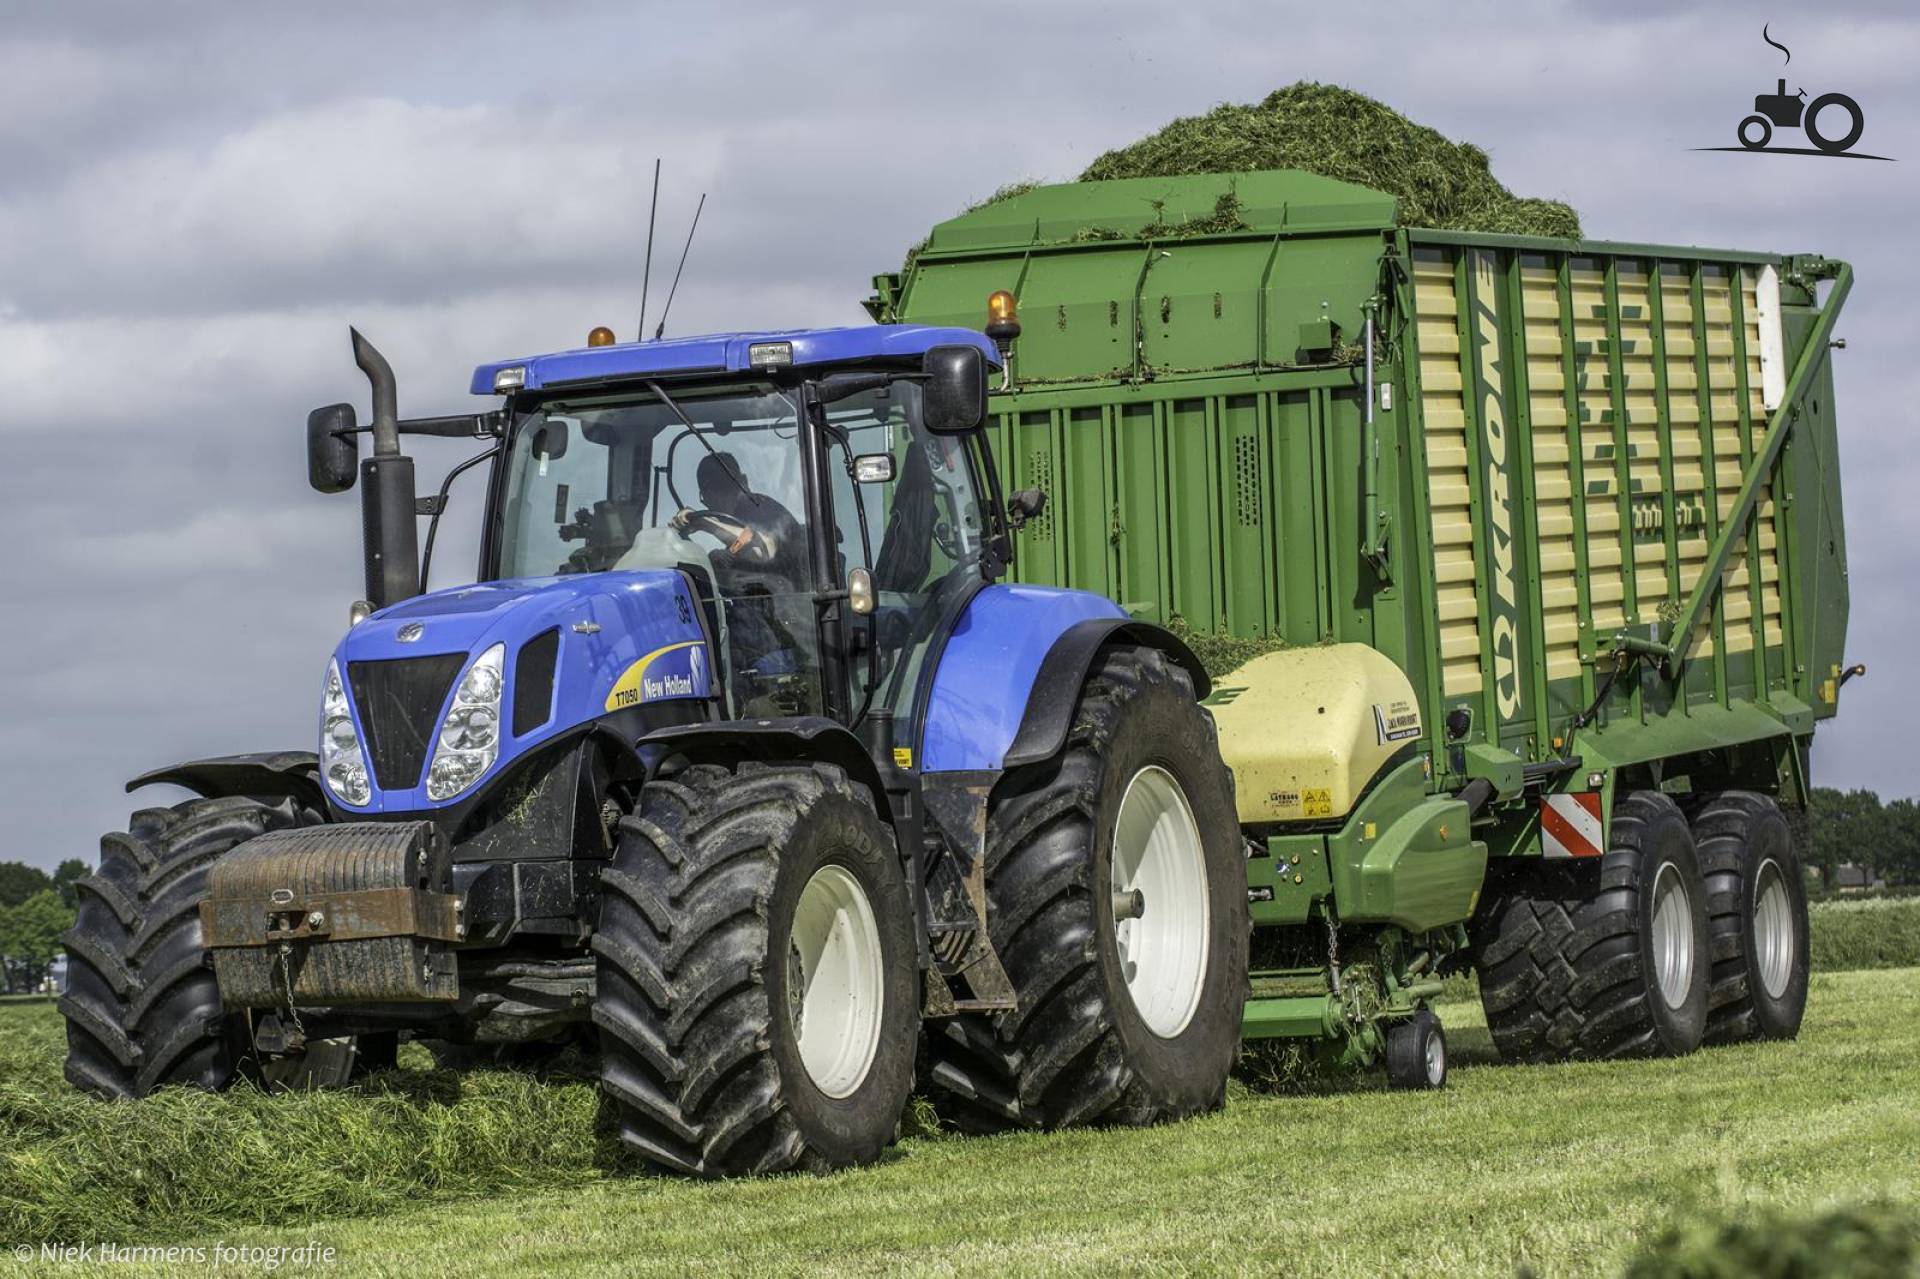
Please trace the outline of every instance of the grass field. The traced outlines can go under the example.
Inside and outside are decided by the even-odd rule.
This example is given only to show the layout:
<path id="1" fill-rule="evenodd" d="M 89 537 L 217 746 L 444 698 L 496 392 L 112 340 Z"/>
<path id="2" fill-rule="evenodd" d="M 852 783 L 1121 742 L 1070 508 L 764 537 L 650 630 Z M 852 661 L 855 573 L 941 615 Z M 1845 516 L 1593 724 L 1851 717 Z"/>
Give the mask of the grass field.
<path id="1" fill-rule="evenodd" d="M 1672 1226 L 1867 1203 L 1878 1216 L 1908 1220 L 1920 1198 L 1920 969 L 1818 974 L 1801 1041 L 1706 1050 L 1685 1060 L 1522 1068 L 1497 1066 L 1475 1003 L 1445 1005 L 1456 1071 L 1443 1094 L 1391 1094 L 1362 1079 L 1302 1097 L 1236 1095 L 1223 1114 L 1163 1129 L 970 1139 L 938 1134 L 908 1138 L 883 1165 L 837 1176 L 704 1185 L 607 1168 L 589 1083 L 542 1082 L 505 1072 L 453 1077 L 403 1069 L 372 1092 L 293 1097 L 183 1095 L 112 1107 L 69 1095 L 58 1082 L 59 1019 L 48 1005 L 0 1008 L 0 1270 L 15 1246 L 47 1238 L 139 1244 L 290 1246 L 317 1240 L 356 1274 L 882 1270 L 929 1272 L 1260 1269 L 1307 1274 L 1614 1274 L 1644 1241 Z M 114 1263 L 111 1274 L 146 1273 L 154 1268 Z"/>

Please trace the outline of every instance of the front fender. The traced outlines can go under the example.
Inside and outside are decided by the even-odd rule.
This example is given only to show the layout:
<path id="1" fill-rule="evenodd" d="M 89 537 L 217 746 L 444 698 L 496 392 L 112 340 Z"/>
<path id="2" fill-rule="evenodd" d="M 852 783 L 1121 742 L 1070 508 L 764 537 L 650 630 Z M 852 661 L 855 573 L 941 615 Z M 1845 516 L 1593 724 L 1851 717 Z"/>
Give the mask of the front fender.
<path id="1" fill-rule="evenodd" d="M 327 809 L 320 781 L 317 756 L 313 752 L 286 751 L 243 754 L 184 762 L 143 773 L 126 783 L 128 793 L 155 783 L 180 786 L 205 798 L 244 796 L 266 800 L 289 798 L 319 812 Z"/>
<path id="2" fill-rule="evenodd" d="M 731 765 L 743 760 L 777 763 L 809 761 L 833 764 L 845 770 L 853 780 L 871 790 L 878 813 L 890 821 L 886 790 L 875 762 L 850 730 L 820 715 L 736 721 L 709 721 L 658 728 L 640 739 L 636 749 L 650 777 L 663 761 L 679 756 L 697 762 L 716 762 Z"/>

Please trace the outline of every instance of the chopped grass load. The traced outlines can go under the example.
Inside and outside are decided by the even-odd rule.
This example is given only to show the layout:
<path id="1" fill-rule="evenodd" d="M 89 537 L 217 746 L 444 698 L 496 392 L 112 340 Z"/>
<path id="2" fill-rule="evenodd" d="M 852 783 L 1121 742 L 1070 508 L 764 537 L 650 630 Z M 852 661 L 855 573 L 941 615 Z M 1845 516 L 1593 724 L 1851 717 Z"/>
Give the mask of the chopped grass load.
<path id="1" fill-rule="evenodd" d="M 1224 104 L 1203 115 L 1179 118 L 1145 138 L 1099 156 L 1079 177 L 1084 181 L 1276 169 L 1298 169 L 1388 192 L 1399 198 L 1401 224 L 1429 228 L 1577 238 L 1582 233 L 1577 213 L 1562 201 L 1518 197 L 1492 175 L 1488 153 L 1471 143 L 1455 142 L 1361 93 L 1333 85 L 1303 82 L 1276 90 L 1256 104 Z"/>
<path id="2" fill-rule="evenodd" d="M 1396 195 L 1401 225 L 1438 229 L 1574 238 L 1583 234 L 1577 212 L 1563 201 L 1517 196 L 1492 175 L 1489 154 L 1470 142 L 1456 142 L 1364 94 L 1340 86 L 1303 81 L 1278 89 L 1257 103 L 1220 105 L 1205 114 L 1175 119 L 1156 132 L 1099 156 L 1076 180 L 1088 181 L 1282 169 L 1302 170 Z M 1087 240 L 1119 239 L 1134 234 L 1162 239 L 1233 231 L 1242 225 L 1237 198 L 1229 192 L 1210 215 L 1170 225 L 1161 220 L 1133 230 L 1088 226 L 1078 237 Z M 969 212 L 1033 190 L 1040 183 L 1026 180 L 1007 184 L 961 211 Z M 905 256 L 908 268 L 927 243 L 923 238 Z"/>

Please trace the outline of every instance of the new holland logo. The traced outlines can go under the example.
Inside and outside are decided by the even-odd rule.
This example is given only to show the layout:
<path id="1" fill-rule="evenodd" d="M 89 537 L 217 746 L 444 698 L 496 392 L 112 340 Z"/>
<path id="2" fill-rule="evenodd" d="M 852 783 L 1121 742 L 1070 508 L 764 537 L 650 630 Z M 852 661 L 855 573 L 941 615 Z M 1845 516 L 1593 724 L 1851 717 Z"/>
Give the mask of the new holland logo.
<path id="1" fill-rule="evenodd" d="M 1481 384 L 1481 430 L 1484 477 L 1483 495 L 1488 525 L 1494 599 L 1490 608 L 1494 685 L 1500 718 L 1509 719 L 1519 710 L 1517 604 L 1515 595 L 1513 510 L 1510 491 L 1509 447 L 1500 351 L 1499 317 L 1491 301 L 1498 296 L 1493 254 L 1486 252 L 1474 253 L 1475 352 Z"/>
<path id="2" fill-rule="evenodd" d="M 424 633 L 424 625 L 419 622 L 409 622 L 401 627 L 395 634 L 396 641 L 402 643 L 412 643 L 418 641 Z"/>
<path id="3" fill-rule="evenodd" d="M 614 711 L 661 699 L 706 697 L 710 691 L 704 643 L 700 641 L 680 641 L 646 654 L 627 668 L 608 695 L 605 709 Z"/>

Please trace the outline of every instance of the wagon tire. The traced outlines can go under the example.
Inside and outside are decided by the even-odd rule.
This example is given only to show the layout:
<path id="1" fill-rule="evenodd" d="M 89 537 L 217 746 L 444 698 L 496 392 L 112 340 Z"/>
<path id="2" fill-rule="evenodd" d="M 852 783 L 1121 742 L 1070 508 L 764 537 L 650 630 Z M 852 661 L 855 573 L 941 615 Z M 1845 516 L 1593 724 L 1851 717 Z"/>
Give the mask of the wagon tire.
<path id="1" fill-rule="evenodd" d="M 1596 865 L 1560 863 L 1519 867 L 1504 879 L 1494 899 L 1473 922 L 1472 938 L 1489 1032 L 1503 1058 L 1516 1063 L 1684 1054 L 1697 1049 L 1705 1035 L 1709 986 L 1706 891 L 1689 826 L 1674 801 L 1659 792 L 1635 791 L 1616 802 L 1607 850 Z"/>
<path id="2" fill-rule="evenodd" d="M 1429 1009 L 1421 1009 L 1410 1018 L 1389 1024 L 1386 1030 L 1386 1066 L 1390 1085 L 1397 1090 L 1436 1090 L 1444 1087 L 1447 1079 L 1447 1053 L 1444 1031 L 1437 1016 Z"/>
<path id="3" fill-rule="evenodd" d="M 1730 791 L 1710 795 L 1693 813 L 1692 823 L 1706 885 L 1711 974 L 1706 1043 L 1726 1043 L 1756 1038 L 1787 1040 L 1796 1038 L 1806 1009 L 1809 975 L 1808 915 L 1804 877 L 1787 822 L 1774 800 L 1756 793 Z"/>

